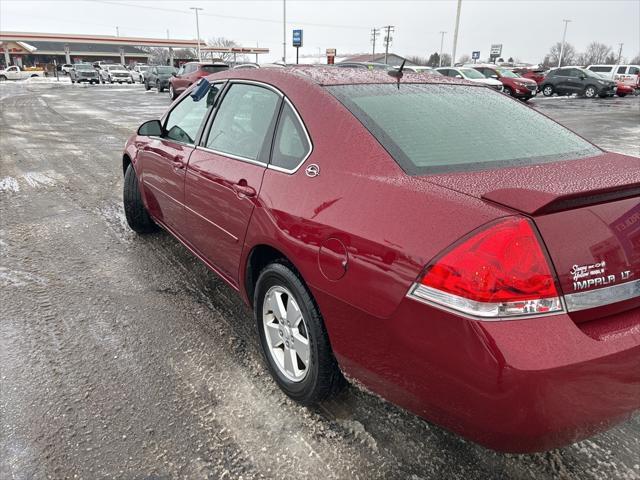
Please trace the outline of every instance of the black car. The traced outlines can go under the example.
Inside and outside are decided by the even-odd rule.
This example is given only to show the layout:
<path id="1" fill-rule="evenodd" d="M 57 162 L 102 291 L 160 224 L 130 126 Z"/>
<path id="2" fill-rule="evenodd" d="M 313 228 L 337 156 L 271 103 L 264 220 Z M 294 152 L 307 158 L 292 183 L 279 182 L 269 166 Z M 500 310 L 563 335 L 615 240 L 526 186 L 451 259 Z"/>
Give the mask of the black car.
<path id="1" fill-rule="evenodd" d="M 173 66 L 151 66 L 144 74 L 145 89 L 149 90 L 154 87 L 157 88 L 158 92 L 163 92 L 165 88 L 168 88 L 169 84 L 169 80 L 177 71 Z"/>
<path id="2" fill-rule="evenodd" d="M 86 63 L 87 64 L 74 64 L 69 71 L 70 78 L 72 83 L 78 83 L 85 82 L 93 84 L 97 84 L 100 83 L 100 79 L 98 71 L 90 64 Z"/>
<path id="3" fill-rule="evenodd" d="M 564 67 L 550 70 L 542 82 L 541 90 L 545 96 L 550 96 L 555 93 L 559 95 L 567 95 L 576 94 L 591 98 L 598 96 L 603 97 L 613 96 L 616 91 L 616 82 L 603 78 L 591 71 L 580 67 Z"/>

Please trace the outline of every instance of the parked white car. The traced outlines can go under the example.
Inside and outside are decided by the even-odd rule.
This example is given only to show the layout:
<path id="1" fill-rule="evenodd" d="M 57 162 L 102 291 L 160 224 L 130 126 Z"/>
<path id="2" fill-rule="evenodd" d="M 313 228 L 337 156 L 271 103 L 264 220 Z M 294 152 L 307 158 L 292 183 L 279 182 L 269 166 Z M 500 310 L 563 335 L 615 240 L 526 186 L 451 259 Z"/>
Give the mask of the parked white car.
<path id="1" fill-rule="evenodd" d="M 133 78 L 134 82 L 144 83 L 144 78 L 145 72 L 152 68 L 148 65 L 142 64 L 138 64 L 136 65 L 131 70 L 131 74 Z"/>
<path id="2" fill-rule="evenodd" d="M 12 65 L 0 71 L 0 81 L 13 80 L 23 80 L 32 77 L 44 77 L 44 70 L 40 69 L 30 69 L 26 70 L 22 69 L 18 66 Z"/>
<path id="3" fill-rule="evenodd" d="M 435 70 L 445 76 L 462 79 L 469 80 L 469 81 L 486 85 L 499 91 L 503 91 L 503 83 L 494 78 L 488 78 L 473 68 L 467 67 L 442 67 Z"/>
<path id="4" fill-rule="evenodd" d="M 620 81 L 634 88 L 640 88 L 640 65 L 589 65 L 587 69 L 599 74 L 603 74 L 612 79 Z"/>
<path id="5" fill-rule="evenodd" d="M 133 78 L 130 71 L 126 69 L 127 68 L 120 64 L 110 64 L 106 65 L 102 64 L 100 69 L 101 79 L 103 82 L 114 83 L 133 83 Z"/>
<path id="6" fill-rule="evenodd" d="M 68 75 L 73 67 L 73 65 L 71 64 L 63 64 L 60 66 L 60 70 L 64 75 Z"/>

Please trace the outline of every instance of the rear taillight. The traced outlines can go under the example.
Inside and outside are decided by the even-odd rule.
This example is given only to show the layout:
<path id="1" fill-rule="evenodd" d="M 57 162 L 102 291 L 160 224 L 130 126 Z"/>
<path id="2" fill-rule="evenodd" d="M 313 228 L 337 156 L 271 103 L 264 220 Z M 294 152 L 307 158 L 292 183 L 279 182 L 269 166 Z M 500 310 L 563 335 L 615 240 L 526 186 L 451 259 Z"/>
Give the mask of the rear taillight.
<path id="1" fill-rule="evenodd" d="M 562 311 L 562 305 L 552 270 L 530 221 L 521 217 L 510 217 L 496 223 L 456 245 L 429 265 L 424 274 L 410 290 L 409 296 L 433 305 L 483 319 L 498 319 L 545 314 Z"/>

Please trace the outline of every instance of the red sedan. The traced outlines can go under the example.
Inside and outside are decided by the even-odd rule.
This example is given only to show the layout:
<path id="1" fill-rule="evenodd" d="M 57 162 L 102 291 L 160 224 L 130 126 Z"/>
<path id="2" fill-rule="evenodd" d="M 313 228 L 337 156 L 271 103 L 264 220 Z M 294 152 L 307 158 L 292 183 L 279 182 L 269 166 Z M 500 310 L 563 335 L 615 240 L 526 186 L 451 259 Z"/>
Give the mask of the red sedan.
<path id="1" fill-rule="evenodd" d="M 304 67 L 293 69 L 232 70 L 208 77 L 182 95 L 160 120 L 147 121 L 128 141 L 123 156 L 125 213 L 130 227 L 141 234 L 162 226 L 223 279 L 252 307 L 266 363 L 276 382 L 287 395 L 303 404 L 314 404 L 338 391 L 347 376 L 412 412 L 493 449 L 516 452 L 544 450 L 582 439 L 630 416 L 640 405 L 640 159 L 604 151 L 532 109 L 489 88 L 446 77 L 407 74 L 399 81 L 382 71 Z"/>

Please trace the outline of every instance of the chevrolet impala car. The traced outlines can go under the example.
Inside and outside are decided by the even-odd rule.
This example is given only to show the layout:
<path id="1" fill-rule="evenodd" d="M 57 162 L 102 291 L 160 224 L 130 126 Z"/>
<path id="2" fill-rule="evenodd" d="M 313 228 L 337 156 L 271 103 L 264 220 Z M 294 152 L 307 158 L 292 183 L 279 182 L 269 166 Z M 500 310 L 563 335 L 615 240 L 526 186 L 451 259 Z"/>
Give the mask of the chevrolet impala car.
<path id="1" fill-rule="evenodd" d="M 483 445 L 500 451 L 527 452 L 549 449 L 583 439 L 631 416 L 640 403 L 640 158 L 606 152 L 520 102 L 492 90 L 457 79 L 408 73 L 313 67 L 231 70 L 207 77 L 185 91 L 159 120 L 147 121 L 128 141 L 122 158 L 125 216 L 132 229 L 142 234 L 161 226 L 224 280 L 252 308 L 267 367 L 282 391 L 302 404 L 313 404 L 336 393 L 349 377 L 407 410 Z"/>

